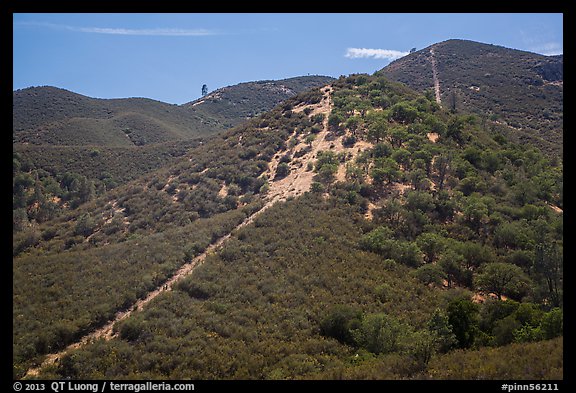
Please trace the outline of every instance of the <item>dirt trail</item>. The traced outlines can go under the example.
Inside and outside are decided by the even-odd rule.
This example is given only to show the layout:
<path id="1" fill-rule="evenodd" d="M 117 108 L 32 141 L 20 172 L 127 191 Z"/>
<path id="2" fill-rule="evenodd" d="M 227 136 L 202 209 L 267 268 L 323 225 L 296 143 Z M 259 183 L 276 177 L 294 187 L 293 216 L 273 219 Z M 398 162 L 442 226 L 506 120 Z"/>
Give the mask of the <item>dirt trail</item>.
<path id="1" fill-rule="evenodd" d="M 101 338 L 108 340 L 116 336 L 113 332 L 114 325 L 130 316 L 133 312 L 142 310 L 147 304 L 163 292 L 172 290 L 176 282 L 188 275 L 198 266 L 203 263 L 208 255 L 215 252 L 219 248 L 229 239 L 234 231 L 252 223 L 255 218 L 264 211 L 275 203 L 277 198 L 266 203 L 261 209 L 254 213 L 237 226 L 229 233 L 219 239 L 208 247 L 204 252 L 185 264 L 172 276 L 160 286 L 148 293 L 145 297 L 138 300 L 127 310 L 117 312 L 113 320 L 109 321 L 106 325 L 92 332 L 85 336 L 79 341 L 70 345 L 58 353 L 48 355 L 39 367 L 30 369 L 26 373 L 25 377 L 37 376 L 41 369 L 54 363 L 60 358 L 70 351 L 76 349 Z"/>
<path id="2" fill-rule="evenodd" d="M 430 48 L 430 61 L 432 66 L 435 95 L 436 102 L 440 105 L 441 105 L 440 85 L 438 75 L 435 57 L 434 48 Z"/>
<path id="3" fill-rule="evenodd" d="M 105 325 L 81 338 L 78 342 L 74 343 L 57 353 L 48 354 L 39 367 L 29 369 L 23 378 L 38 376 L 42 369 L 57 362 L 64 355 L 89 343 L 102 338 L 108 340 L 118 335 L 113 333 L 113 329 L 116 324 L 130 316 L 133 312 L 141 310 L 151 301 L 163 292 L 172 290 L 176 282 L 188 275 L 198 266 L 203 263 L 208 255 L 215 252 L 219 248 L 231 237 L 231 233 L 253 222 L 256 217 L 277 202 L 285 200 L 291 196 L 296 196 L 309 190 L 312 182 L 313 172 L 307 170 L 303 165 L 299 170 L 294 171 L 287 177 L 278 181 L 271 181 L 270 188 L 263 207 L 248 217 L 228 234 L 222 237 L 208 247 L 204 252 L 185 264 L 172 276 L 165 282 L 132 305 L 129 309 L 117 312 L 114 318 Z M 320 104 L 313 110 L 312 114 L 325 113 L 324 127 L 312 145 L 312 150 L 302 160 L 312 159 L 318 151 L 329 148 L 330 142 L 324 140 L 328 132 L 327 120 L 331 107 L 330 93 L 332 87 L 326 87 L 322 90 L 329 88 Z M 269 169 L 274 167 L 272 162 Z"/>

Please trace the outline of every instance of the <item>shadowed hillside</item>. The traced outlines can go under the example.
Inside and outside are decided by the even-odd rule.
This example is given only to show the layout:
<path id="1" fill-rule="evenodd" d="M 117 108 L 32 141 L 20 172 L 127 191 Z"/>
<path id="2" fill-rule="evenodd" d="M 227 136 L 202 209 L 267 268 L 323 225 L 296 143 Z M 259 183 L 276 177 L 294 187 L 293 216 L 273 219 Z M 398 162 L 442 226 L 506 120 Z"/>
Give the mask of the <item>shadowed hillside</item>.
<path id="1" fill-rule="evenodd" d="M 15 143 L 25 143 L 47 145 L 91 145 L 114 146 L 136 146 L 178 139 L 187 139 L 208 134 L 214 130 L 209 127 L 210 120 L 191 111 L 183 110 L 178 106 L 142 98 L 112 99 L 96 99 L 53 87 L 38 87 L 15 91 L 13 95 L 13 139 Z"/>
<path id="2" fill-rule="evenodd" d="M 322 86 L 333 78 L 328 77 L 311 76 L 293 78 L 280 81 L 249 82 L 217 90 L 201 100 L 183 105 L 173 105 L 145 98 L 101 99 L 91 98 L 62 89 L 48 86 L 23 89 L 13 92 L 13 143 L 61 145 L 139 146 L 148 144 L 206 136 L 222 131 L 258 114 L 269 110 L 284 100 L 308 89 Z"/>

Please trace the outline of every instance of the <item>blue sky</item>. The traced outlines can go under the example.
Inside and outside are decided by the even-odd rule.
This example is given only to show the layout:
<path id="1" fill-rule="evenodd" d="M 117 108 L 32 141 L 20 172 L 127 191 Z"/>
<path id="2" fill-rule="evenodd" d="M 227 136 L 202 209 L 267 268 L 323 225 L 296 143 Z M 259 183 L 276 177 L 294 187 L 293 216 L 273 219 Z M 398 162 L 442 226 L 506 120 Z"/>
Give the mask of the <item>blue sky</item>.
<path id="1" fill-rule="evenodd" d="M 254 80 L 279 79 L 303 75 L 327 75 L 336 77 L 353 73 L 372 73 L 413 48 L 422 49 L 434 43 L 454 38 L 482 42 L 549 55 L 563 53 L 563 14 L 306 14 L 45 14 L 13 14 L 13 89 L 46 85 L 63 88 L 92 97 L 107 98 L 145 97 L 179 105 L 200 98 L 203 83 L 211 91 L 221 87 Z"/>

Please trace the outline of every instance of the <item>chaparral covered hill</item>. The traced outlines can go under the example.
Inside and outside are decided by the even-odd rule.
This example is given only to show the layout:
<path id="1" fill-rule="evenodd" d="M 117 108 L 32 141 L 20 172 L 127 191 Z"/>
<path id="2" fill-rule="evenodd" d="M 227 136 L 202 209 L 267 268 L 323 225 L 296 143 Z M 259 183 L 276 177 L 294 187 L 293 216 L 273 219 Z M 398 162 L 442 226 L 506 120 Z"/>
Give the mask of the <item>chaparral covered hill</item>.
<path id="1" fill-rule="evenodd" d="M 391 63 L 381 70 L 382 75 L 405 84 L 421 92 L 428 90 L 433 96 L 436 85 L 439 89 L 439 95 L 443 107 L 461 112 L 475 113 L 484 127 L 508 129 L 507 134 L 516 141 L 537 146 L 552 155 L 562 155 L 563 137 L 563 56 L 548 56 L 487 44 L 464 40 L 448 40 L 412 53 Z"/>
<path id="2" fill-rule="evenodd" d="M 86 196 L 76 207 L 40 220 L 28 211 L 27 220 L 13 220 L 13 372 L 14 378 L 81 379 L 508 379 L 563 379 L 563 164 L 529 143 L 518 143 L 499 128 L 483 127 L 480 116 L 441 107 L 433 95 L 424 95 L 380 74 L 343 77 L 288 99 L 273 109 L 199 144 L 168 164 L 96 196 Z M 14 197 L 39 210 L 51 190 L 38 178 L 27 188 L 15 188 Z"/>

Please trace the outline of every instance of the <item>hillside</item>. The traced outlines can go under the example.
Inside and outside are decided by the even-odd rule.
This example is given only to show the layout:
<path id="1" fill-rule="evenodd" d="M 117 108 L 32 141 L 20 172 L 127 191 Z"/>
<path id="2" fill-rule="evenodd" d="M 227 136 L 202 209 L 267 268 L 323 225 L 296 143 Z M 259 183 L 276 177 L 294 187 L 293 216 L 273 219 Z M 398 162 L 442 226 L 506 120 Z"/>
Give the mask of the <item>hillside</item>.
<path id="1" fill-rule="evenodd" d="M 178 157 L 183 156 L 188 150 L 201 144 L 202 137 L 183 141 L 172 141 L 141 146 L 120 147 L 100 146 L 72 146 L 17 144 L 13 145 L 13 160 L 15 176 L 25 174 L 33 177 L 38 173 L 41 180 L 48 177 L 57 182 L 61 182 L 66 173 L 84 176 L 93 183 L 97 194 L 101 194 L 106 190 L 110 190 L 121 184 L 126 183 L 172 162 Z M 62 197 L 56 193 L 52 196 Z"/>
<path id="2" fill-rule="evenodd" d="M 245 83 L 218 90 L 210 95 L 211 101 L 204 100 L 182 105 L 174 105 L 143 98 L 109 99 L 95 99 L 54 87 L 36 87 L 19 90 L 13 93 L 13 143 L 25 143 L 38 145 L 68 145 L 135 146 L 207 136 L 231 127 L 257 114 L 271 109 L 283 100 L 307 89 L 323 85 L 329 81 L 329 77 L 310 76 L 293 78 L 281 81 L 269 81 Z"/>
<path id="3" fill-rule="evenodd" d="M 440 97 L 443 107 L 450 109 L 455 107 L 457 111 L 477 114 L 484 127 L 502 130 L 510 137 L 519 142 L 537 146 L 549 154 L 562 156 L 563 134 L 563 56 L 548 56 L 465 40 L 448 40 L 412 53 L 391 63 L 380 71 L 381 75 L 403 83 L 421 92 L 434 90 L 435 85 L 433 63 L 435 64 Z"/>
<path id="4" fill-rule="evenodd" d="M 433 99 L 378 75 L 353 75 L 291 98 L 274 109 L 214 137 L 177 158 L 175 162 L 97 197 L 81 201 L 77 208 L 39 223 L 20 223 L 13 236 L 13 372 L 15 378 L 127 379 L 318 379 L 327 378 L 404 379 L 451 378 L 457 370 L 468 378 L 552 379 L 561 377 L 563 320 L 563 168 L 561 162 L 551 160 L 532 147 L 515 143 L 498 132 L 483 128 L 476 117 L 442 110 Z M 15 187 L 14 198 L 41 198 L 45 185 L 33 179 L 29 192 Z M 480 352 L 488 371 L 479 370 L 475 357 Z M 499 360 L 500 353 L 514 358 L 505 364 Z"/>
<path id="5" fill-rule="evenodd" d="M 13 180 L 15 191 L 19 196 L 14 199 L 13 206 L 17 220 L 45 221 L 62 209 L 75 208 L 79 203 L 172 162 L 191 148 L 204 143 L 206 139 L 263 111 L 268 111 L 282 101 L 298 93 L 324 84 L 333 78 L 316 76 L 309 76 L 276 81 L 250 82 L 221 89 L 214 93 L 220 97 L 179 106 L 141 98 L 107 100 L 90 98 L 64 90 L 51 87 L 30 88 L 14 92 L 13 112 Z M 37 181 L 43 185 L 42 195 L 34 191 Z M 25 194 L 37 195 L 26 199 Z"/>
<path id="6" fill-rule="evenodd" d="M 135 146 L 205 135 L 215 131 L 210 127 L 211 121 L 191 111 L 183 110 L 178 106 L 142 98 L 112 99 L 95 99 L 61 89 L 47 86 L 23 89 L 13 92 L 13 143 L 26 143 L 40 145 L 89 145 L 112 146 Z"/>
<path id="7" fill-rule="evenodd" d="M 306 76 L 274 81 L 260 81 L 243 83 L 218 89 L 199 99 L 183 105 L 187 108 L 192 108 L 205 115 L 215 119 L 225 128 L 229 128 L 269 110 L 283 101 L 307 90 L 323 86 L 331 82 L 334 78 L 322 76 Z"/>

